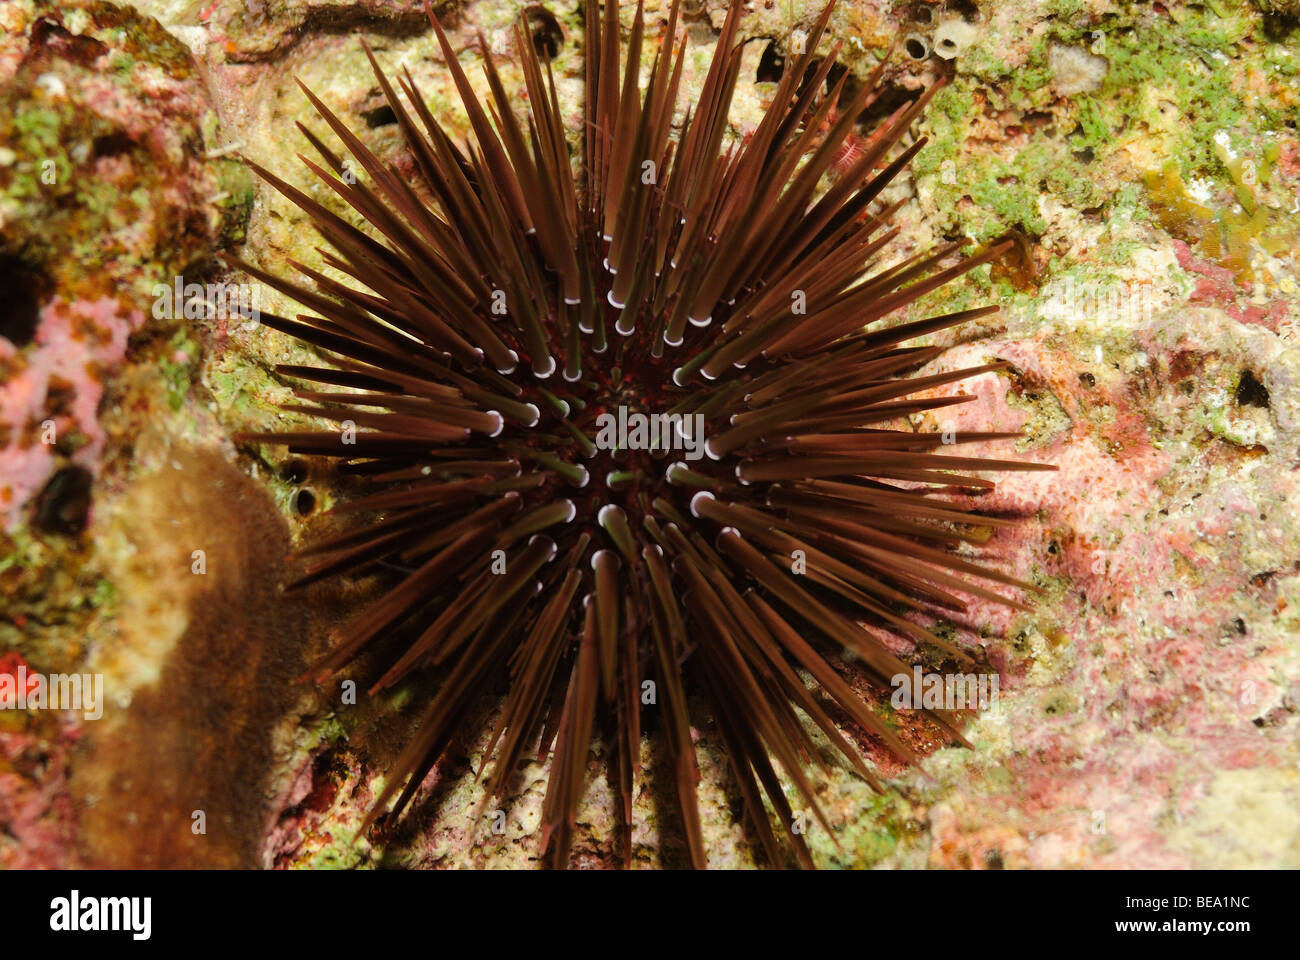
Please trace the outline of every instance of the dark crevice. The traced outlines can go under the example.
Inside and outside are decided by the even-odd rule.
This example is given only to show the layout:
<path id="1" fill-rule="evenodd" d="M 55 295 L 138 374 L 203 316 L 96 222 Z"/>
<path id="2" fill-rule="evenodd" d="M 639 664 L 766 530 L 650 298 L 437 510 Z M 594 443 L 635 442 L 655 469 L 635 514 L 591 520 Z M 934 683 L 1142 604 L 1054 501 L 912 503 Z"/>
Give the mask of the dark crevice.
<path id="1" fill-rule="evenodd" d="M 79 466 L 68 466 L 56 472 L 39 495 L 36 506 L 35 525 L 44 532 L 74 537 L 85 529 L 89 517 L 93 479 L 89 471 Z"/>
<path id="2" fill-rule="evenodd" d="M 41 307 L 50 293 L 50 285 L 45 277 L 29 264 L 16 256 L 0 254 L 0 335 L 18 347 L 23 347 L 32 342 L 39 324 Z"/>
<path id="3" fill-rule="evenodd" d="M 1235 396 L 1236 401 L 1239 406 L 1253 406 L 1268 410 L 1270 404 L 1270 393 L 1251 370 L 1243 370 L 1238 385 Z"/>
<path id="4" fill-rule="evenodd" d="M 113 157 L 131 152 L 135 147 L 135 143 L 125 132 L 118 132 L 99 136 L 95 138 L 92 145 L 93 153 L 96 158 Z"/>
<path id="5" fill-rule="evenodd" d="M 858 117 L 856 121 L 859 126 L 870 129 L 891 115 L 901 106 L 914 102 L 921 95 L 919 90 L 910 90 L 899 84 L 890 83 L 885 85 L 876 98 Z"/>
<path id="6" fill-rule="evenodd" d="M 384 104 L 369 110 L 362 111 L 361 115 L 369 129 L 373 129 L 396 124 L 397 120 L 394 110 L 390 105 Z"/>
<path id="7" fill-rule="evenodd" d="M 90 36 L 79 36 L 71 34 L 57 19 L 47 16 L 39 19 L 32 25 L 30 33 L 32 49 L 46 49 L 55 56 L 87 68 L 108 51 L 108 46 Z"/>
<path id="8" fill-rule="evenodd" d="M 541 4 L 532 4 L 524 9 L 530 25 L 532 43 L 539 58 L 545 61 L 552 60 L 558 55 L 564 44 L 564 34 L 560 23 L 551 11 Z"/>
<path id="9" fill-rule="evenodd" d="M 754 79 L 756 83 L 765 82 L 779 82 L 784 72 L 786 64 L 786 59 L 779 49 L 776 40 L 769 40 L 761 55 Z"/>

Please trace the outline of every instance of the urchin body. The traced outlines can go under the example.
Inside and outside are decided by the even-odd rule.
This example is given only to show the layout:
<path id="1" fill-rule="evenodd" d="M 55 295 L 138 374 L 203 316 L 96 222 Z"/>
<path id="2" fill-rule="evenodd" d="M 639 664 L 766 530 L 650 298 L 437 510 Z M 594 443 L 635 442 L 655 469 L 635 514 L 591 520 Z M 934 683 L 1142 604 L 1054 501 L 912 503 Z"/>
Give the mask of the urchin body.
<path id="1" fill-rule="evenodd" d="M 880 640 L 889 631 L 965 656 L 916 623 L 913 615 L 962 608 L 968 595 L 1011 603 L 984 582 L 1029 587 L 950 551 L 971 527 L 1004 523 L 947 505 L 943 495 L 992 484 L 955 471 L 1030 468 L 1038 465 L 955 457 L 946 446 L 1007 435 L 918 433 L 894 427 L 901 418 L 962 402 L 963 397 L 912 396 L 993 367 L 923 377 L 910 374 L 943 351 L 904 346 L 907 341 L 990 312 L 979 310 L 885 327 L 879 321 L 1000 251 L 943 266 L 953 247 L 873 270 L 894 231 L 877 196 L 922 146 L 897 143 L 929 96 L 898 110 L 843 163 L 843 143 L 874 94 L 870 81 L 839 110 L 844 81 L 823 90 L 835 58 L 814 59 L 830 10 L 810 30 L 806 52 L 782 76 L 768 112 L 745 143 L 723 148 L 728 108 L 739 70 L 738 5 L 731 6 L 699 97 L 682 116 L 676 110 L 684 56 L 674 2 L 643 91 L 638 84 L 646 32 L 640 6 L 624 51 L 614 4 L 587 3 L 585 123 L 572 157 L 548 65 L 518 32 L 528 107 L 521 120 L 488 59 L 492 103 L 480 107 L 439 24 L 433 24 L 470 118 L 476 144 L 459 148 L 441 128 L 407 75 L 400 96 L 374 67 L 416 164 L 412 183 L 376 157 L 308 91 L 308 96 L 356 160 L 358 177 L 306 127 L 324 162 L 310 167 L 374 228 L 364 233 L 266 171 L 259 172 L 308 213 L 332 248 L 324 260 L 350 283 L 296 264 L 312 288 L 243 265 L 314 312 L 262 320 L 327 352 L 329 366 L 278 368 L 306 384 L 294 409 L 332 421 L 342 428 L 248 436 L 331 458 L 375 488 L 338 509 L 358 517 L 345 532 L 308 547 L 301 584 L 385 564 L 403 575 L 349 624 L 313 675 L 326 678 L 377 640 L 397 634 L 405 647 L 374 685 L 379 690 L 433 664 L 446 676 L 374 812 L 400 791 L 399 811 L 465 726 L 482 697 L 505 688 L 491 743 L 488 789 L 500 797 L 523 756 L 551 756 L 541 841 L 556 864 L 565 862 L 593 736 L 608 738 L 621 800 L 626 855 L 643 725 L 662 732 L 693 864 L 707 863 L 695 798 L 697 774 L 687 693 L 702 693 L 729 757 L 752 826 L 772 862 L 811 860 L 775 771 L 784 770 L 819 818 L 805 766 L 816 754 L 804 715 L 874 784 L 870 770 L 827 713 L 826 700 L 890 750 L 911 754 L 830 665 L 825 653 L 849 650 L 881 687 L 908 669 Z M 786 826 L 774 831 L 763 798 Z"/>

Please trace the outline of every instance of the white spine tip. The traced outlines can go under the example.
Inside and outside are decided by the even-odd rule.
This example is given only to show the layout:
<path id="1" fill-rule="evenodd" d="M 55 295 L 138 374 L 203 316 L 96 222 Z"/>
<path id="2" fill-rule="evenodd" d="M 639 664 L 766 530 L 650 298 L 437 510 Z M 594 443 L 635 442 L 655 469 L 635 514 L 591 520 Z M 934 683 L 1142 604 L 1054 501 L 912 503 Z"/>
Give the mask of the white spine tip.
<path id="1" fill-rule="evenodd" d="M 702 319 L 698 319 L 693 316 L 689 316 L 689 321 L 693 326 L 700 327 L 706 327 L 710 325 L 713 319 L 712 314 L 707 317 Z"/>
<path id="2" fill-rule="evenodd" d="M 679 367 L 674 370 L 672 375 L 672 379 L 675 384 L 680 387 L 686 387 L 686 379 L 684 375 L 684 368 Z"/>
<path id="3" fill-rule="evenodd" d="M 614 512 L 621 512 L 620 508 L 613 504 L 606 504 L 599 509 L 597 517 L 599 523 L 603 526 L 607 517 L 611 516 Z"/>
<path id="4" fill-rule="evenodd" d="M 616 331 L 622 336 L 630 336 L 635 330 L 635 323 L 634 319 L 628 322 L 626 329 L 624 327 L 624 317 L 621 316 L 615 326 Z"/>
<path id="5" fill-rule="evenodd" d="M 684 341 L 684 337 L 680 336 L 675 340 L 672 339 L 667 331 L 664 332 L 664 342 L 669 346 L 674 347 L 681 346 Z"/>
<path id="6" fill-rule="evenodd" d="M 557 366 L 554 358 L 548 355 L 545 359 L 544 365 L 533 367 L 533 375 L 538 379 L 548 379 L 555 371 Z"/>
<path id="7" fill-rule="evenodd" d="M 618 301 L 615 299 L 613 290 L 611 289 L 607 294 L 607 300 L 610 305 L 616 309 L 623 309 L 626 304 Z"/>
<path id="8" fill-rule="evenodd" d="M 518 353 L 513 350 L 507 350 L 511 359 L 510 363 L 505 368 L 498 368 L 497 372 L 503 375 L 511 375 L 517 368 L 519 357 Z"/>
<path id="9" fill-rule="evenodd" d="M 722 453 L 718 452 L 714 446 L 712 438 L 705 442 L 705 451 L 710 459 L 717 461 L 722 459 Z"/>
<path id="10" fill-rule="evenodd" d="M 587 486 L 590 480 L 590 474 L 586 467 L 579 464 L 578 468 L 581 472 L 581 480 L 575 484 L 579 488 L 583 488 Z"/>
<path id="11" fill-rule="evenodd" d="M 530 546 L 540 540 L 549 544 L 548 555 L 548 560 L 555 556 L 557 549 L 556 545 L 552 539 L 542 534 L 533 534 L 526 543 Z"/>
<path id="12" fill-rule="evenodd" d="M 562 372 L 562 378 L 567 382 L 576 382 L 581 379 L 581 372 L 579 371 L 574 372 L 571 374 L 567 369 Z"/>
<path id="13" fill-rule="evenodd" d="M 531 412 L 531 420 L 525 425 L 529 427 L 534 427 L 539 423 L 541 410 L 535 404 L 529 403 L 525 405 Z"/>
<path id="14" fill-rule="evenodd" d="M 700 491 L 693 496 L 690 502 L 690 511 L 693 516 L 697 518 L 702 518 L 698 508 L 701 503 L 716 499 L 713 494 L 707 491 Z"/>
<path id="15" fill-rule="evenodd" d="M 505 426 L 505 422 L 504 418 L 499 411 L 491 410 L 486 412 L 491 416 L 495 417 L 496 423 L 496 427 L 488 436 L 493 438 L 499 436 L 503 431 Z"/>
<path id="16" fill-rule="evenodd" d="M 738 464 L 734 471 L 737 479 L 740 484 L 746 486 L 751 485 L 751 482 L 745 479 L 742 472 L 742 466 Z"/>
<path id="17" fill-rule="evenodd" d="M 561 501 L 568 505 L 568 514 L 562 522 L 569 523 L 573 521 L 577 513 L 576 505 L 570 500 Z"/>

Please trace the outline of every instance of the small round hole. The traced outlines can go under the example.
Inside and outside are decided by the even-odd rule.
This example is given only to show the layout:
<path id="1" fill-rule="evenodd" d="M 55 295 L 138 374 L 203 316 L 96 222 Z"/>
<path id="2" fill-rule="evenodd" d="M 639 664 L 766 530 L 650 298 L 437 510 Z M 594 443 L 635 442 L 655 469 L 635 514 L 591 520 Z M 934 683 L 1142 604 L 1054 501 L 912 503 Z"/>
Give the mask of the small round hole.
<path id="1" fill-rule="evenodd" d="M 308 488 L 300 488 L 292 494 L 290 502 L 291 511 L 300 516 L 307 516 L 312 513 L 316 505 L 315 495 Z"/>
<path id="2" fill-rule="evenodd" d="M 538 57 L 545 61 L 550 61 L 558 55 L 564 44 L 563 30 L 554 14 L 541 4 L 532 4 L 527 7 L 525 12 L 530 24 L 533 45 Z"/>
<path id="3" fill-rule="evenodd" d="M 45 532 L 70 536 L 75 536 L 84 530 L 88 522 L 92 499 L 93 478 L 89 471 L 80 466 L 69 466 L 58 471 L 48 482 L 38 497 L 34 524 Z"/>

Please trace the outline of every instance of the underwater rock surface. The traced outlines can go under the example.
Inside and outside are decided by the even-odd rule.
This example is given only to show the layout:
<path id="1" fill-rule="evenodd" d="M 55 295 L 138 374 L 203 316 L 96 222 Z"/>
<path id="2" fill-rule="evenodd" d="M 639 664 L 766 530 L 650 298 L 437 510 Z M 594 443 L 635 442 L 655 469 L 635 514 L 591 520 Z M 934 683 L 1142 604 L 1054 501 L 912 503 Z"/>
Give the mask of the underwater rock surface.
<path id="1" fill-rule="evenodd" d="M 1007 457 L 1011 445 L 1059 466 L 1059 473 L 999 476 L 997 491 L 968 506 L 1034 510 L 1031 520 L 995 540 L 1005 570 L 1046 588 L 1027 614 L 974 601 L 965 619 L 941 625 L 956 639 L 983 647 L 1000 676 L 999 704 L 965 728 L 973 749 L 945 747 L 876 694 L 873 705 L 925 759 L 919 771 L 871 753 L 890 786 L 883 795 L 839 767 L 817 781 L 835 835 L 812 826 L 807 838 L 819 865 L 847 867 L 1300 867 L 1300 300 L 1295 249 L 1300 220 L 1299 27 L 1288 4 L 900 3 L 842 0 L 830 23 L 847 65 L 862 76 L 893 48 L 884 76 L 892 107 L 941 74 L 952 78 L 917 125 L 931 140 L 887 200 L 903 200 L 896 259 L 945 239 L 1016 237 L 1019 255 L 917 304 L 907 319 L 999 302 L 930 372 L 1004 359 L 1012 366 L 967 385 L 979 398 L 945 422 L 919 417 L 915 429 L 1026 430 L 1026 439 L 971 453 Z M 7 311 L 0 342 L 0 673 L 103 673 L 103 716 L 0 709 L 0 865 L 525 866 L 535 862 L 546 764 L 522 769 L 502 827 L 478 783 L 486 734 L 430 773 L 410 815 L 390 832 L 354 837 L 430 686 L 415 682 L 367 699 L 364 666 L 355 671 L 359 700 L 292 681 L 374 583 L 339 585 L 286 604 L 276 593 L 285 552 L 317 528 L 336 491 L 310 464 L 255 458 L 229 441 L 235 430 L 280 429 L 288 389 L 270 368 L 313 358 L 279 333 L 225 317 L 157 316 L 155 285 L 233 279 L 215 259 L 225 249 L 283 275 L 289 258 L 320 267 L 319 241 L 293 206 L 246 174 L 236 152 L 312 192 L 296 120 L 320 129 L 296 76 L 388 158 L 406 162 L 357 38 L 365 37 L 385 70 L 403 63 L 450 124 L 464 120 L 418 3 L 143 0 L 136 4 L 0 2 L 0 285 Z M 713 867 L 754 867 L 757 856 L 734 817 L 726 758 L 708 725 L 695 731 L 702 768 L 700 805 Z M 766 43 L 813 19 L 821 3 L 754 0 L 741 26 L 750 43 L 730 133 L 744 137 L 772 87 L 756 78 Z M 505 31 L 524 4 L 486 0 L 437 6 L 476 85 L 476 30 L 489 39 L 509 90 L 520 85 Z M 672 776 L 648 739 L 634 840 L 637 865 L 681 865 L 683 840 L 655 781 Z M 595 752 L 572 862 L 616 866 L 614 798 Z M 581 19 L 570 2 L 551 4 L 567 36 L 554 64 L 564 111 L 581 85 Z M 691 3 L 686 84 L 698 83 L 726 4 Z M 292 309 L 271 289 L 258 289 L 262 310 Z M 651 24 L 668 4 L 648 0 Z"/>

